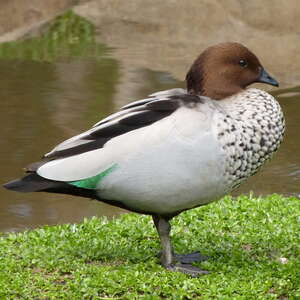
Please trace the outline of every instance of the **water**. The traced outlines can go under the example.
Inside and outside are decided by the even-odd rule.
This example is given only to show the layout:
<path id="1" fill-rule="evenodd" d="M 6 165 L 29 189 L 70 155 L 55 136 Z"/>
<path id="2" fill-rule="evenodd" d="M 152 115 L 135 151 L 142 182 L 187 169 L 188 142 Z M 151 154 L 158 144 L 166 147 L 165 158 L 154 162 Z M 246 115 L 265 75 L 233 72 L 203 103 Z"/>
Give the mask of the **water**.
<path id="1" fill-rule="evenodd" d="M 37 38 L 3 45 L 0 49 L 0 103 L 1 135 L 0 160 L 1 184 L 22 175 L 22 168 L 28 164 L 37 160 L 59 142 L 88 128 L 102 118 L 127 102 L 141 98 L 152 92 L 185 85 L 164 71 L 153 71 L 141 64 L 131 68 L 122 65 L 118 57 L 119 49 L 111 49 L 93 38 L 93 27 L 81 19 L 70 14 L 54 23 L 49 32 Z M 36 227 L 43 224 L 53 224 L 79 221 L 86 217 L 97 215 L 114 216 L 125 211 L 96 201 L 64 195 L 54 195 L 43 193 L 20 194 L 0 188 L 0 231 L 15 231 Z M 300 123 L 300 87 L 291 89 L 279 90 L 274 91 L 284 110 L 287 122 L 287 131 L 284 143 L 272 162 L 267 165 L 264 170 L 252 178 L 234 194 L 253 192 L 257 195 L 276 193 L 299 196 L 300 170 L 300 141 L 299 137 Z M 187 67 L 191 61 L 186 61 Z M 125 52 L 128 57 L 128 48 Z"/>

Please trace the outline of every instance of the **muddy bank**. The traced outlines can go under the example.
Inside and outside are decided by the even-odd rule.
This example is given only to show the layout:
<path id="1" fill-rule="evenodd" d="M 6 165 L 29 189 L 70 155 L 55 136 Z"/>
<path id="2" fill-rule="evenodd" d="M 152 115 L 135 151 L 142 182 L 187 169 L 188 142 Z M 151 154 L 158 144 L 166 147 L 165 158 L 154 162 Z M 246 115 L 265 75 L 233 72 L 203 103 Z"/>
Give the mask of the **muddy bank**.
<path id="1" fill-rule="evenodd" d="M 226 1 L 209 0 L 199 1 L 165 1 L 155 0 L 133 1 L 113 0 L 115 1 L 95 0 L 73 8 L 75 12 L 93 22 L 99 30 L 99 40 L 115 48 L 116 57 L 122 61 L 125 73 L 136 68 L 149 68 L 155 70 L 169 70 L 173 76 L 179 79 L 183 79 L 190 62 L 198 55 L 199 51 L 212 44 L 225 41 L 237 41 L 243 43 L 257 53 L 267 69 L 279 79 L 282 87 L 298 85 L 300 81 L 300 64 L 294 62 L 300 61 L 300 12 L 298 0 L 284 1 L 280 0 L 268 1 L 255 0 L 251 1 L 230 0 Z"/>
<path id="2" fill-rule="evenodd" d="M 298 85 L 300 81 L 300 64 L 294 63 L 300 60 L 300 12 L 298 0 L 282 1 L 283 0 L 266 1 L 254 0 L 250 2 L 237 0 L 222 1 L 218 0 L 189 1 L 132 0 L 128 1 L 118 0 L 50 0 L 46 2 L 37 0 L 11 0 L 0 4 L 0 42 L 17 39 L 62 13 L 66 10 L 72 8 L 75 12 L 91 21 L 97 27 L 99 40 L 115 48 L 115 56 L 122 61 L 125 76 L 132 80 L 132 75 L 125 74 L 134 71 L 138 68 L 147 68 L 153 70 L 168 70 L 175 78 L 182 80 L 189 65 L 202 49 L 212 44 L 224 41 L 238 41 L 251 48 L 254 52 L 258 53 L 266 68 L 279 79 L 282 87 L 287 87 Z"/>
<path id="3" fill-rule="evenodd" d="M 24 36 L 29 32 L 35 29 L 51 20 L 56 16 L 62 13 L 76 4 L 87 2 L 84 0 L 49 0 L 45 1 L 37 0 L 10 0 L 0 2 L 0 42 L 11 41 Z"/>

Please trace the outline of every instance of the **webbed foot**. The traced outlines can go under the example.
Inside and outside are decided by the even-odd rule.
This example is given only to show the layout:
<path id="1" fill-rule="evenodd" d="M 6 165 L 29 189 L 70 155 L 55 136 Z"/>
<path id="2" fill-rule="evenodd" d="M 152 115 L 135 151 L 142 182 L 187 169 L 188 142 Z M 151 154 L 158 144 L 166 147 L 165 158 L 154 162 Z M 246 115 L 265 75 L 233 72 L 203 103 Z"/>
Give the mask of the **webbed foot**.
<path id="1" fill-rule="evenodd" d="M 189 275 L 192 277 L 197 277 L 201 275 L 209 274 L 209 272 L 205 270 L 201 270 L 201 269 L 189 264 L 184 264 L 178 263 L 176 264 L 172 264 L 168 266 L 166 266 L 166 269 L 171 270 L 169 271 L 180 272 Z"/>
<path id="2" fill-rule="evenodd" d="M 209 259 L 209 257 L 207 256 L 202 255 L 200 252 L 197 251 L 192 253 L 186 254 L 174 254 L 173 256 L 175 260 L 183 264 L 189 264 L 193 262 L 201 262 L 205 261 Z"/>
<path id="3" fill-rule="evenodd" d="M 160 260 L 162 265 L 167 269 L 171 271 L 180 272 L 195 277 L 209 273 L 208 271 L 202 270 L 190 264 L 191 262 L 200 261 L 206 260 L 208 258 L 198 253 L 200 252 L 195 252 L 190 254 L 184 255 L 179 255 L 173 254 L 170 238 L 170 230 L 171 228 L 169 222 L 169 218 L 165 218 L 157 215 L 153 215 L 153 220 L 159 235 L 161 241 L 162 247 L 162 251 L 159 256 L 160 256 Z"/>
<path id="4" fill-rule="evenodd" d="M 209 259 L 209 256 L 202 255 L 199 251 L 198 251 L 187 254 L 180 254 L 172 253 L 174 260 L 183 264 L 189 264 L 195 262 L 201 262 L 205 261 Z M 157 256 L 157 257 L 161 257 L 162 252 L 159 252 Z"/>

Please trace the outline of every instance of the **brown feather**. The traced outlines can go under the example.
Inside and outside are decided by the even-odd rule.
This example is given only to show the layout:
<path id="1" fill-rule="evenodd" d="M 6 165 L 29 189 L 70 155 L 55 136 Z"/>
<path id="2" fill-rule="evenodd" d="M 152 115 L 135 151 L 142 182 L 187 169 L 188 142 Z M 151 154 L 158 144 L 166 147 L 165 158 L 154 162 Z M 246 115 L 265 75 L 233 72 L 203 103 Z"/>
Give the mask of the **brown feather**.
<path id="1" fill-rule="evenodd" d="M 218 100 L 223 99 L 241 91 L 249 85 L 257 81 L 262 67 L 258 59 L 249 49 L 238 43 L 223 43 L 207 48 L 194 62 L 186 76 L 187 85 L 187 89 L 190 94 L 196 94 L 206 96 Z M 240 60 L 245 60 L 247 63 L 247 67 L 243 67 L 239 64 Z"/>

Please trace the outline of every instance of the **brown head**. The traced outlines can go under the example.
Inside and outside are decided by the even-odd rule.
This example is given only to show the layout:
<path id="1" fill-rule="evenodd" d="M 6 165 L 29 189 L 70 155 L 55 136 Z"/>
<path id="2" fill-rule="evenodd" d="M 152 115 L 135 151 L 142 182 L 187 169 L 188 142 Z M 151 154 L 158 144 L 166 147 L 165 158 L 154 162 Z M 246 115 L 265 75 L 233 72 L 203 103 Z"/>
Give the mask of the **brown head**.
<path id="1" fill-rule="evenodd" d="M 278 82 L 274 79 L 266 72 L 256 56 L 248 49 L 239 43 L 223 43 L 207 48 L 194 62 L 186 76 L 187 86 L 188 93 L 197 94 L 220 100 L 227 97 L 242 91 L 244 89 L 249 85 L 256 82 L 260 82 L 273 85 L 278 87 Z"/>

